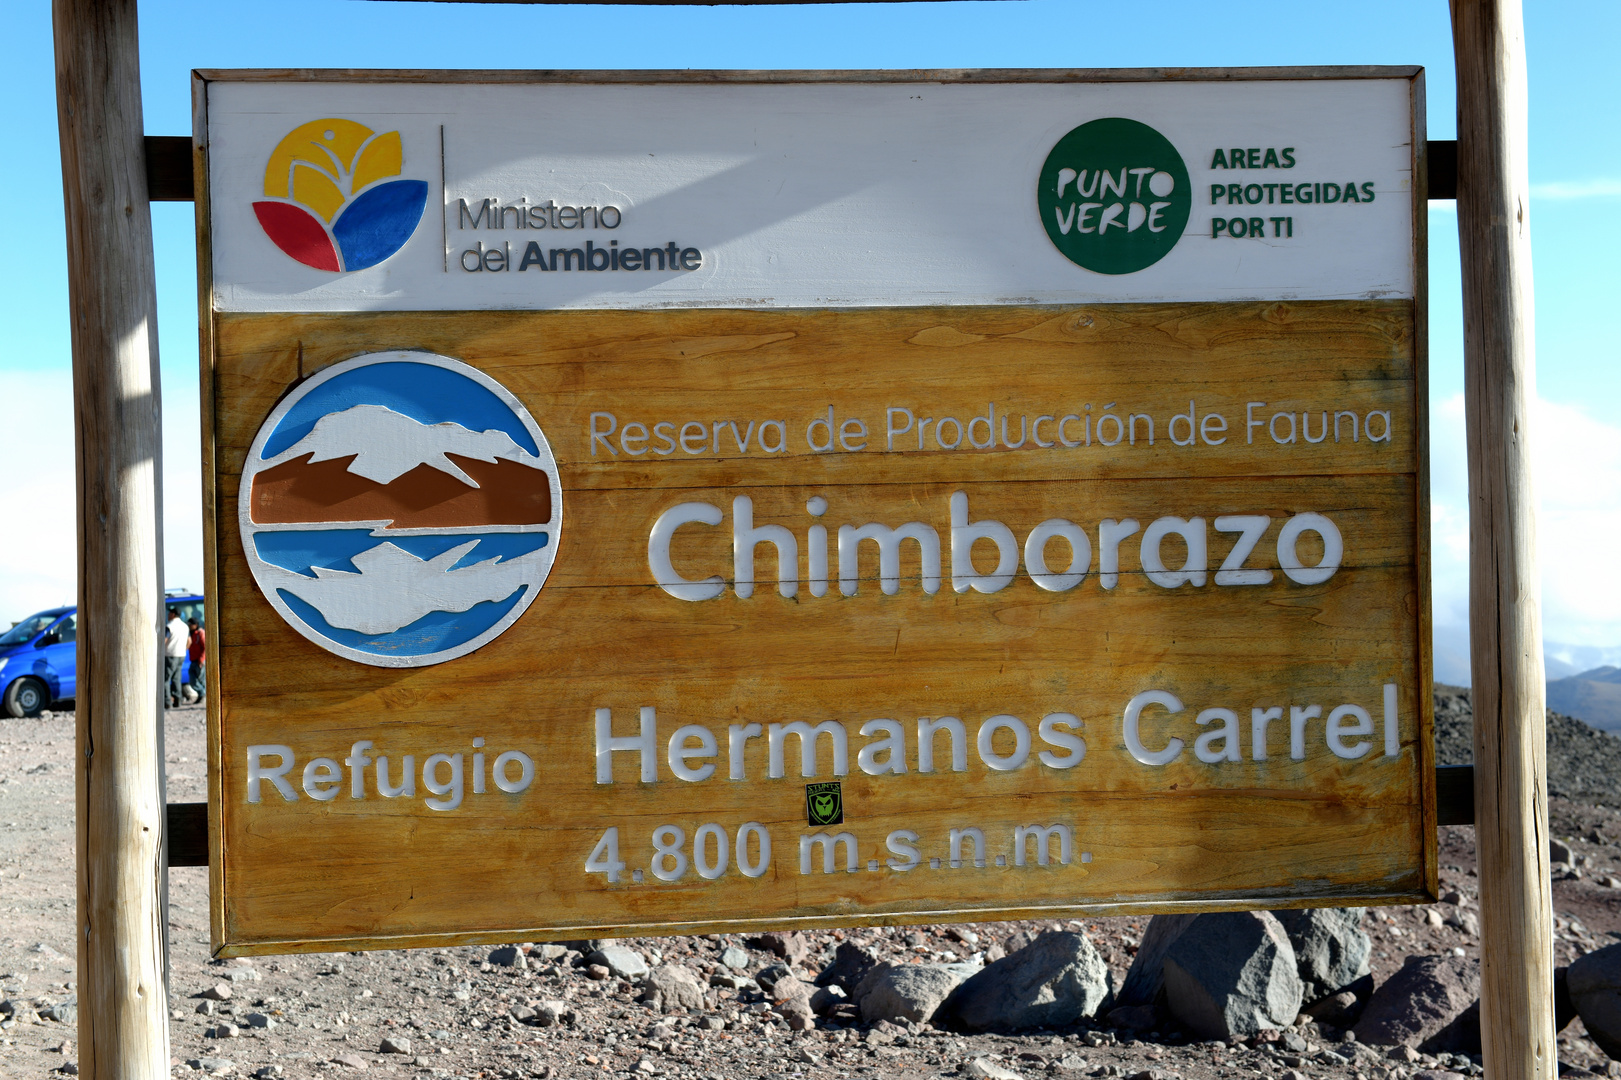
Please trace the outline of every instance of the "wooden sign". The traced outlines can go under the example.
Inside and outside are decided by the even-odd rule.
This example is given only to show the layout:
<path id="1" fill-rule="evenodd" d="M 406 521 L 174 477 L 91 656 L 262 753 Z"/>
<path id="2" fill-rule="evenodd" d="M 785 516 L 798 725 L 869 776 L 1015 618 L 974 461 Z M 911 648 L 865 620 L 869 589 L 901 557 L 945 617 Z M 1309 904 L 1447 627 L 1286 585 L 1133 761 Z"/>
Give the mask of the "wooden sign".
<path id="1" fill-rule="evenodd" d="M 221 953 L 1427 899 L 1436 883 L 1430 700 L 1421 73 L 1409 68 L 1293 71 L 766 74 L 200 73 L 197 88 L 211 598 L 217 603 L 210 705 L 213 941 Z"/>

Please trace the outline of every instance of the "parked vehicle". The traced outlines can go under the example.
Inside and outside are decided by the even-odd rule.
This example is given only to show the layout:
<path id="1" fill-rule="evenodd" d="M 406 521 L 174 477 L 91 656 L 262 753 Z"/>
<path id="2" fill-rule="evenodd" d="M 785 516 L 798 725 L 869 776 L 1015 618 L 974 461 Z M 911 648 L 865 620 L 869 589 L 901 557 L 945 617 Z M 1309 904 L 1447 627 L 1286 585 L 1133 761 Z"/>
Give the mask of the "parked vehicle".
<path id="1" fill-rule="evenodd" d="M 0 636 L 0 706 L 10 718 L 33 717 L 57 702 L 74 699 L 76 692 L 76 665 L 77 607 L 62 607 L 39 612 L 19 622 Z M 206 627 L 203 596 L 180 591 L 165 597 L 165 619 L 168 607 L 177 609 L 182 620 L 197 619 L 199 626 Z M 185 662 L 182 679 L 190 682 L 190 659 Z"/>

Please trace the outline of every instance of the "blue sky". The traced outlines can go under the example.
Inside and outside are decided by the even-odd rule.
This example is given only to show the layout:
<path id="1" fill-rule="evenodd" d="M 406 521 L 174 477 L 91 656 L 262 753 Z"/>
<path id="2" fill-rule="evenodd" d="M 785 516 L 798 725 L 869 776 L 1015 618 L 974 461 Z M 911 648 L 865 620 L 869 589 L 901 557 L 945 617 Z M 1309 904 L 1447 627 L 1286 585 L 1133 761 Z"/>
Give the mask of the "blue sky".
<path id="1" fill-rule="evenodd" d="M 1445 0 L 1368 0 L 1352 6 L 1254 0 L 1224 4 L 1167 0 L 1152 6 L 1042 0 L 925 4 L 717 8 L 477 5 L 324 0 L 264 2 L 144 0 L 140 23 L 147 132 L 178 135 L 190 132 L 190 70 L 195 67 L 852 68 L 1243 66 L 1418 63 L 1427 69 L 1429 135 L 1449 139 L 1455 134 L 1451 39 Z M 1621 5 L 1593 0 L 1546 0 L 1528 8 L 1539 423 L 1534 435 L 1540 459 L 1546 632 L 1551 652 L 1581 666 L 1621 661 L 1621 582 L 1589 567 L 1600 552 L 1621 546 L 1621 358 L 1606 312 L 1620 278 L 1611 253 L 1621 248 L 1621 93 L 1612 77 L 1614 41 L 1621 40 Z M 70 351 L 49 4 L 7 6 L 0 81 L 11 107 L 5 127 L 9 167 L 0 171 L 0 189 L 12 210 L 0 271 L 0 430 L 11 452 L 0 485 L 8 525 L 0 532 L 0 619 L 10 621 L 74 593 Z M 1436 544 L 1434 581 L 1438 674 L 1465 679 L 1467 511 L 1463 465 L 1461 314 L 1455 217 L 1449 203 L 1431 209 L 1431 366 Z M 170 585 L 201 586 L 195 261 L 190 204 L 154 206 L 166 419 L 166 552 Z"/>

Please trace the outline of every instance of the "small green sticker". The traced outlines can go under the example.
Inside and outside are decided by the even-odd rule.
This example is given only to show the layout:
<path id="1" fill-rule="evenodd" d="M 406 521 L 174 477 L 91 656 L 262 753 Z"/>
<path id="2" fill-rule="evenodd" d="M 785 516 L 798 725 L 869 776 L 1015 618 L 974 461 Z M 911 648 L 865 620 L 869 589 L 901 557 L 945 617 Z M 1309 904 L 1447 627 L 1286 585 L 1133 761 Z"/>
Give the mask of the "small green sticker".
<path id="1" fill-rule="evenodd" d="M 1059 251 L 1075 264 L 1098 273 L 1116 275 L 1137 272 L 1162 259 L 1181 239 L 1191 213 L 1192 191 L 1184 161 L 1171 142 L 1150 126 L 1127 118 L 1106 118 L 1088 122 L 1070 131 L 1053 147 L 1040 173 L 1037 195 L 1038 208 L 1045 231 Z"/>
<path id="2" fill-rule="evenodd" d="M 842 824 L 844 819 L 841 782 L 835 781 L 809 784 L 806 785 L 806 798 L 807 820 L 810 826 L 822 826 Z"/>

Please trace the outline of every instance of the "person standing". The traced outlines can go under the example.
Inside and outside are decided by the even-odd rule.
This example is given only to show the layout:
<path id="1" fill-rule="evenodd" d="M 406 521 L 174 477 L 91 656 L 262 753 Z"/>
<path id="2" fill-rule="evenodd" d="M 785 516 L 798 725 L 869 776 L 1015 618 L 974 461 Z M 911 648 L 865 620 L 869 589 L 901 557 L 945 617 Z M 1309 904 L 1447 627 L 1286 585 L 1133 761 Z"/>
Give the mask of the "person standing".
<path id="1" fill-rule="evenodd" d="M 188 652 L 189 634 L 186 625 L 181 619 L 177 609 L 170 607 L 165 637 L 165 694 L 170 709 L 181 705 L 181 678 L 184 660 Z"/>
<path id="2" fill-rule="evenodd" d="M 206 643 L 205 632 L 195 617 L 186 620 L 190 633 L 187 654 L 190 664 L 190 672 L 189 687 L 196 696 L 196 700 L 201 700 L 205 692 L 204 675 L 204 668 L 206 657 Z"/>

